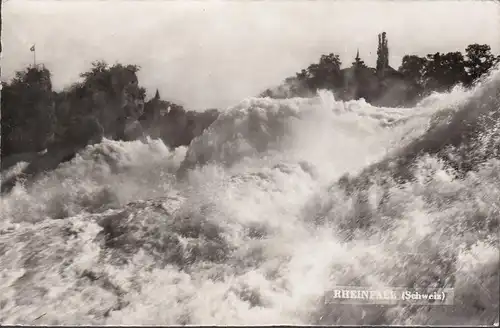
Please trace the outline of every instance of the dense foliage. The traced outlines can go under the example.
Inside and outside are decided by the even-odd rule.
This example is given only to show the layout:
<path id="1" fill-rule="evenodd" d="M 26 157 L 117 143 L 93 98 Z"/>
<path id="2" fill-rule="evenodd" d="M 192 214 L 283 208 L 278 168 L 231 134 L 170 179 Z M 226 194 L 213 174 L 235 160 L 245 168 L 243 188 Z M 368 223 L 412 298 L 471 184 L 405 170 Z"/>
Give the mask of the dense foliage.
<path id="1" fill-rule="evenodd" d="M 2 135 L 1 142 L 2 153 L 39 151 L 44 150 L 54 137 L 54 129 L 56 122 L 54 100 L 54 96 L 50 76 L 50 72 L 43 67 L 38 69 L 30 68 L 23 71 L 17 72 L 15 77 L 10 84 L 6 84 L 2 85 L 2 93 L 1 102 L 2 114 L 1 119 L 2 127 L 1 131 Z"/>
<path id="2" fill-rule="evenodd" d="M 411 106 L 418 100 L 432 92 L 441 92 L 449 90 L 456 85 L 460 84 L 466 87 L 470 87 L 496 64 L 500 61 L 500 56 L 494 56 L 489 45 L 472 44 L 467 47 L 464 54 L 460 52 L 438 53 L 432 54 L 422 57 L 415 55 L 405 55 L 398 70 L 393 69 L 389 64 L 389 50 L 387 37 L 385 32 L 378 36 L 378 43 L 376 68 L 367 67 L 358 52 L 350 67 L 341 69 L 342 63 L 339 56 L 333 53 L 321 56 L 319 62 L 311 65 L 285 80 L 283 84 L 276 88 L 266 90 L 260 95 L 266 97 L 282 98 L 312 94 L 318 89 L 327 89 L 333 91 L 338 99 L 347 100 L 363 98 L 367 101 L 378 105 L 395 106 Z"/>
<path id="3" fill-rule="evenodd" d="M 2 84 L 2 145 L 1 150 L 3 156 L 19 153 L 39 152 L 47 149 L 54 152 L 69 148 L 75 151 L 89 144 L 99 142 L 104 138 L 119 140 L 128 140 L 139 139 L 147 135 L 162 138 L 166 144 L 172 147 L 186 145 L 216 118 L 219 112 L 213 111 L 203 114 L 185 111 L 182 106 L 166 101 L 161 100 L 158 91 L 153 99 L 145 102 L 146 90 L 140 86 L 137 78 L 138 66 L 117 64 L 111 66 L 101 60 L 93 63 L 89 71 L 81 74 L 81 81 L 60 92 L 53 92 L 49 70 L 42 65 L 32 66 L 18 73 L 11 82 Z"/>

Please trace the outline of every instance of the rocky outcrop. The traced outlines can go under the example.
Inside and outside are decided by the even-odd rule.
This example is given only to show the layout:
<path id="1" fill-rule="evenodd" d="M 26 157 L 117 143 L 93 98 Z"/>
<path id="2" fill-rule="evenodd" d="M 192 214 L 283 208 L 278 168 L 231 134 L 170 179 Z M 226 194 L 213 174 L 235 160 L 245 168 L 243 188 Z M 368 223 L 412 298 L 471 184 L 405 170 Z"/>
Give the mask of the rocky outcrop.
<path id="1" fill-rule="evenodd" d="M 72 87 L 58 96 L 57 110 L 59 125 L 56 143 L 80 145 L 86 141 L 91 143 L 103 137 L 111 139 L 120 139 L 125 140 L 131 138 L 130 131 L 144 111 L 144 98 L 143 89 L 139 87 L 136 74 L 137 68 L 129 66 L 116 65 L 110 68 L 102 64 L 97 63 L 93 71 L 84 75 L 85 81 Z"/>
<path id="2" fill-rule="evenodd" d="M 162 138 L 166 144 L 173 148 L 181 146 L 186 146 L 190 144 L 193 139 L 202 134 L 204 130 L 210 126 L 217 118 L 219 114 L 217 110 L 213 110 L 202 112 L 186 111 L 188 112 L 180 111 L 171 111 L 167 115 L 163 117 L 163 125 Z"/>
<path id="3" fill-rule="evenodd" d="M 217 118 L 219 114 L 218 110 L 214 109 L 201 112 L 190 111 L 186 111 L 183 107 L 167 101 L 161 100 L 158 91 L 154 98 L 145 104 L 145 108 L 144 113 L 140 119 L 145 134 L 153 138 L 161 138 L 165 144 L 171 148 L 189 145 L 193 139 L 202 134 L 204 130 L 210 126 Z"/>
<path id="4" fill-rule="evenodd" d="M 91 71 L 81 75 L 85 80 L 60 93 L 51 92 L 50 72 L 44 68 L 31 68 L 19 74 L 10 85 L 5 85 L 2 100 L 2 156 L 9 158 L 9 166 L 15 165 L 15 159 L 28 158 L 24 156 L 8 156 L 19 153 L 34 153 L 29 164 L 21 176 L 29 182 L 42 172 L 56 168 L 60 163 L 72 159 L 76 153 L 88 145 L 98 143 L 104 138 L 119 140 L 132 140 L 141 138 L 144 134 L 138 119 L 143 113 L 145 90 L 139 87 L 136 73 L 138 69 L 134 66 L 124 66 L 119 64 L 109 67 L 103 63 L 96 63 Z M 17 182 L 17 177 L 10 181 L 3 181 L 2 192 L 10 189 Z M 47 152 L 36 155 L 46 148 Z"/>

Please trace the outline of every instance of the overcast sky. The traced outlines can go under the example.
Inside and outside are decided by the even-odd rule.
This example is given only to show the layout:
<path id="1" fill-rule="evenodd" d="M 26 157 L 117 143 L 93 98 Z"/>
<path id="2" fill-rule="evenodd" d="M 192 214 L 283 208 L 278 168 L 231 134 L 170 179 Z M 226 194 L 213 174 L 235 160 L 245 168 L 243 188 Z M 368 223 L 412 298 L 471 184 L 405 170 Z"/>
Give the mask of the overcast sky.
<path id="1" fill-rule="evenodd" d="M 37 59 L 52 71 L 54 89 L 60 89 L 76 81 L 79 73 L 88 69 L 92 60 L 103 59 L 110 63 L 118 62 L 136 64 L 142 67 L 138 78 L 151 96 L 158 87 L 163 98 L 173 100 L 193 109 L 231 106 L 247 96 L 253 96 L 318 60 L 321 54 L 333 52 L 339 54 L 344 65 L 350 65 L 359 47 L 361 58 L 370 66 L 375 65 L 378 33 L 386 30 L 389 42 L 390 65 L 397 69 L 404 54 L 424 54 L 436 52 L 461 51 L 470 43 L 488 43 L 496 54 L 500 54 L 500 5 L 492 1 L 285 1 L 122 1 L 35 1 L 9 0 L 2 5 L 3 27 L 2 40 L 4 48 L 2 63 L 2 80 L 10 79 L 16 71 L 33 62 L 30 46 L 35 42 Z"/>

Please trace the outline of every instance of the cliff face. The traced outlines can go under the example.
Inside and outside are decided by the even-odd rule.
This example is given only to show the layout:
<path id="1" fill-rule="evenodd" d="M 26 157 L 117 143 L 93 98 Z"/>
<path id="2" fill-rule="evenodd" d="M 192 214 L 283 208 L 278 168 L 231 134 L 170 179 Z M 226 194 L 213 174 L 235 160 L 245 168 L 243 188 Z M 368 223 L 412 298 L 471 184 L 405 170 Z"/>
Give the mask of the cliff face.
<path id="1" fill-rule="evenodd" d="M 144 112 L 144 99 L 140 92 L 137 76 L 133 71 L 127 69 L 116 72 L 119 74 L 112 74 L 112 83 L 115 90 L 117 106 L 116 111 L 115 109 L 117 126 L 115 127 L 115 131 L 111 130 L 107 131 L 112 137 L 125 140 L 131 140 L 139 138 L 142 136 L 142 129 L 138 121 L 138 120 Z"/>
<path id="2" fill-rule="evenodd" d="M 58 96 L 57 108 L 59 127 L 57 135 L 56 146 L 84 145 L 90 142 L 99 142 L 102 138 L 130 140 L 143 134 L 137 130 L 137 121 L 144 111 L 144 100 L 135 71 L 128 67 L 117 65 L 106 71 L 88 77 L 84 83 L 74 86 Z"/>
<path id="3" fill-rule="evenodd" d="M 142 125 L 145 133 L 153 138 L 161 138 L 165 144 L 171 148 L 189 145 L 193 139 L 202 134 L 205 129 L 209 126 L 217 119 L 219 112 L 214 109 L 202 112 L 189 111 L 185 111 L 183 107 L 170 102 L 161 100 L 157 97 L 146 103 L 144 113 L 140 119 Z"/>

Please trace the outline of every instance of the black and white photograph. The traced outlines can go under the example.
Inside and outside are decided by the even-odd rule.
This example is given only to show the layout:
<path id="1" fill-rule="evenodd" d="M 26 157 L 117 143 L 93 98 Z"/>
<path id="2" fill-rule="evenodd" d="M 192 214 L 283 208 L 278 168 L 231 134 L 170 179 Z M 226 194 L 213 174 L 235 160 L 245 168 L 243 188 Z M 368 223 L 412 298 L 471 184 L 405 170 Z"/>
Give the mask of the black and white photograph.
<path id="1" fill-rule="evenodd" d="M 500 223 L 500 2 L 471 0 L 398 1 L 378 0 L 184 0 L 1 0 L 0 325 L 185 326 L 269 325 L 497 326 L 499 321 Z"/>

